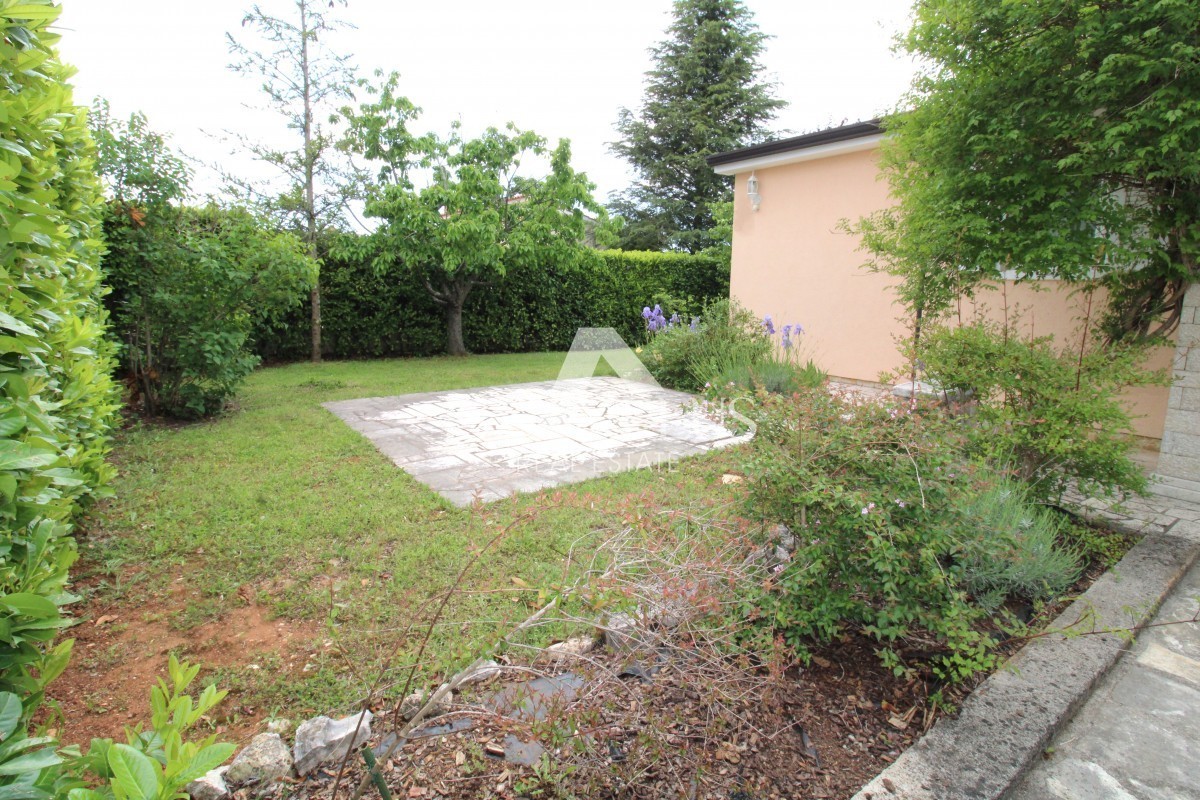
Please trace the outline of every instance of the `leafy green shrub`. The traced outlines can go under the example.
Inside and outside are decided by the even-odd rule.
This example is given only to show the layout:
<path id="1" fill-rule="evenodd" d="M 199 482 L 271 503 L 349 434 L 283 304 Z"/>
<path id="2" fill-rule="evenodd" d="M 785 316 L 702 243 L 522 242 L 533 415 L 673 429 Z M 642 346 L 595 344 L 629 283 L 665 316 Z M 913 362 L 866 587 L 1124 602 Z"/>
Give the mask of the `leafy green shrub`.
<path id="1" fill-rule="evenodd" d="M 1078 578 L 1081 570 L 1078 554 L 1059 544 L 1067 521 L 1065 517 L 1029 501 L 1026 488 L 1015 480 L 1001 481 L 968 499 L 962 510 L 965 536 L 963 551 L 959 557 L 964 585 L 984 608 L 996 608 L 1006 598 L 1015 596 L 1030 601 L 1045 601 L 1060 597 Z"/>
<path id="2" fill-rule="evenodd" d="M 59 37 L 50 29 L 60 10 L 46 0 L 17 3 L 0 1 L 0 144 L 0 344 L 0 591 L 0 688 L 25 698 L 39 694 L 43 684 L 33 673 L 46 671 L 56 657 L 43 649 L 65 623 L 60 608 L 74 598 L 65 592 L 67 569 L 77 556 L 68 524 L 83 505 L 102 492 L 113 471 L 105 462 L 108 432 L 118 405 L 110 374 L 111 352 L 103 337 L 105 317 L 98 274 L 100 190 L 96 180 L 84 111 L 74 105 L 67 81 L 71 71 L 59 62 L 55 47 Z M 5 736 L 7 753 L 20 746 Z"/>
<path id="3" fill-rule="evenodd" d="M 613 327 L 629 342 L 641 341 L 645 325 L 628 312 L 658 294 L 695 299 L 696 304 L 728 295 L 729 267 L 718 258 L 686 254 L 603 251 L 586 253 L 579 264 L 544 263 L 512 268 L 481 292 L 473 293 L 464 305 L 464 342 L 473 353 L 567 350 L 579 327 Z M 445 313 L 429 298 L 420 273 L 401 263 L 372 266 L 375 256 L 364 237 L 343 235 L 322 243 L 322 324 L 326 356 L 348 358 L 430 355 L 442 352 L 445 344 Z M 255 352 L 268 360 L 307 359 L 310 347 L 307 303 L 270 319 L 258 319 L 253 335 Z"/>
<path id="4" fill-rule="evenodd" d="M 112 290 L 108 300 L 116 333 L 122 344 L 121 361 L 136 391 L 134 398 L 146 412 L 194 419 L 218 412 L 259 360 L 250 350 L 249 339 L 257 317 L 270 318 L 299 303 L 315 278 L 317 268 L 296 236 L 270 231 L 249 213 L 237 209 L 183 208 L 189 175 L 186 165 L 170 149 L 163 137 L 151 131 L 144 117 L 135 113 L 128 122 L 113 121 L 101 103 L 94 114 L 93 127 L 99 146 L 99 165 L 112 199 L 105 210 L 104 233 L 108 248 L 104 264 Z"/>
<path id="5" fill-rule="evenodd" d="M 315 268 L 297 237 L 266 231 L 258 220 L 241 210 L 171 208 L 158 211 L 150 222 L 141 225 L 124 207 L 114 205 L 107 216 L 105 233 L 110 247 L 105 260 L 113 290 L 110 300 L 116 330 L 125 345 L 121 360 L 135 382 L 145 411 L 151 414 L 162 413 L 183 418 L 196 418 L 218 413 L 259 361 L 248 344 L 255 317 L 298 304 L 314 278 Z"/>
<path id="6" fill-rule="evenodd" d="M 25 730 L 41 696 L 21 698 L 11 692 L 0 692 L 0 795 L 15 800 L 169 800 L 187 796 L 182 793 L 187 784 L 223 763 L 236 749 L 232 744 L 217 742 L 215 734 L 197 742 L 184 740 L 188 731 L 227 694 L 210 685 L 196 698 L 185 693 L 197 676 L 200 667 L 169 657 L 169 684 L 161 679 L 151 690 L 151 729 L 126 728 L 126 743 L 115 743 L 109 739 L 93 739 L 85 756 L 74 746 L 56 750 L 52 737 L 29 737 Z M 41 678 L 43 686 L 59 674 L 66 664 L 71 642 L 64 642 L 55 661 L 47 664 L 49 672 Z"/>
<path id="7" fill-rule="evenodd" d="M 896 402 L 863 402 L 823 389 L 807 389 L 789 397 L 760 394 L 756 433 L 746 468 L 750 487 L 750 508 L 764 519 L 787 522 L 798 538 L 793 558 L 751 602 L 751 612 L 802 654 L 813 640 L 830 640 L 848 627 L 860 630 L 884 643 L 881 655 L 891 667 L 901 666 L 892 644 L 916 633 L 938 640 L 946 650 L 935 659 L 934 669 L 947 678 L 963 678 L 994 663 L 985 640 L 974 626 L 983 613 L 971 604 L 954 570 L 964 537 L 955 499 L 974 484 L 975 468 L 962 457 L 960 437 L 954 425 L 937 412 L 926 413 Z"/>
<path id="8" fill-rule="evenodd" d="M 1073 481 L 1083 494 L 1112 496 L 1122 491 L 1145 492 L 1147 485 L 1143 471 L 1128 457 L 1133 445 L 1129 415 L 1118 397 L 1123 388 L 1157 380 L 1143 369 L 1144 349 L 1118 346 L 1076 352 L 1056 350 L 1050 337 L 1028 340 L 1004 333 L 1000 326 L 979 322 L 958 328 L 937 328 L 924 333 L 920 355 L 928 376 L 946 389 L 969 392 L 977 402 L 965 423 L 973 450 L 996 464 L 1013 463 L 1036 501 L 1056 500 Z"/>

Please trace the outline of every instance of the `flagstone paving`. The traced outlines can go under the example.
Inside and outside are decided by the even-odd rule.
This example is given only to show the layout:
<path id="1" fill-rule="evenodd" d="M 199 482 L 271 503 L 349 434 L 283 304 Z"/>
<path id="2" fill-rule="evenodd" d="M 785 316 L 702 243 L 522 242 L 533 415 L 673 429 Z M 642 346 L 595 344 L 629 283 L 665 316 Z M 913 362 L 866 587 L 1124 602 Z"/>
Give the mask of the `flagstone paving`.
<path id="1" fill-rule="evenodd" d="M 326 403 L 325 407 L 363 435 L 404 470 L 457 505 L 465 506 L 477 499 L 487 503 L 519 492 L 539 490 L 603 475 L 662 464 L 742 441 L 696 407 L 696 397 L 623 378 L 583 378 Z"/>

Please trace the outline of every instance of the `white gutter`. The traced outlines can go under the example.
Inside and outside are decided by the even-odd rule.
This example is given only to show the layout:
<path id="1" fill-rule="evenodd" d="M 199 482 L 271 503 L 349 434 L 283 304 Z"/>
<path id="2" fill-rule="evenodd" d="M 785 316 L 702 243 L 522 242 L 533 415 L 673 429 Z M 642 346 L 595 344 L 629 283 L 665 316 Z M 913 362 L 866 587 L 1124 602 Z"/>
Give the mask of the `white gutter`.
<path id="1" fill-rule="evenodd" d="M 717 174 L 730 176 L 754 170 L 780 166 L 873 149 L 879 146 L 884 137 L 882 133 L 849 140 L 831 143 L 814 147 L 779 153 L 723 164 L 713 168 Z"/>

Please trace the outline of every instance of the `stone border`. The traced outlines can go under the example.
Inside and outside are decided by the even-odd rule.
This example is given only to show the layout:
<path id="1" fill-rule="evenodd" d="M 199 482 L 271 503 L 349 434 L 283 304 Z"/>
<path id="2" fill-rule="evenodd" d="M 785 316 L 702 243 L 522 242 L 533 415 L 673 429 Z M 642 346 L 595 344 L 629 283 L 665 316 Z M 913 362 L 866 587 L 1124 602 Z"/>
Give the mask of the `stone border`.
<path id="1" fill-rule="evenodd" d="M 855 795 L 853 800 L 999 800 L 1017 785 L 1031 763 L 1041 755 L 1055 733 L 1071 718 L 1099 680 L 1127 650 L 1128 642 L 1117 634 L 1074 636 L 1056 634 L 1031 641 L 969 696 L 956 717 L 940 719 L 933 729 Z M 1083 618 L 1085 629 L 1125 628 L 1148 622 L 1169 592 L 1200 556 L 1200 522 L 1181 520 L 1167 530 L 1151 530 L 1121 560 L 1051 624 L 1050 629 L 1068 628 Z"/>

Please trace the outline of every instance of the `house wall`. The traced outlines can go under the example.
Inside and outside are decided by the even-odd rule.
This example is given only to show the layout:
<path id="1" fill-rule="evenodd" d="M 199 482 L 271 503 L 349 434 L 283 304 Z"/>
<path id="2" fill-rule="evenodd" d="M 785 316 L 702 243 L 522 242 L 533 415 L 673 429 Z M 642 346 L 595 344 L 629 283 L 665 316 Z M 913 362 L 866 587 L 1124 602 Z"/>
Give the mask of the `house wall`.
<path id="1" fill-rule="evenodd" d="M 833 377 L 861 381 L 876 381 L 881 373 L 903 367 L 896 342 L 909 333 L 894 291 L 895 278 L 863 270 L 866 254 L 858 250 L 858 237 L 840 230 L 841 220 L 855 220 L 890 204 L 887 183 L 879 177 L 878 148 L 756 170 L 762 204 L 754 212 L 745 193 L 749 172 L 736 175 L 731 295 L 759 315 L 770 314 L 778 326 L 797 322 L 805 327 L 804 352 Z M 1037 285 L 1008 283 L 961 307 L 964 320 L 975 313 L 1002 319 L 1005 307 L 1024 332 L 1068 341 L 1078 335 L 1079 322 L 1086 314 L 1086 300 L 1058 281 L 1045 281 Z M 1138 435 L 1161 439 L 1169 392 L 1166 387 L 1142 387 L 1126 393 Z M 1154 368 L 1170 367 L 1173 349 L 1163 347 L 1150 361 Z"/>

